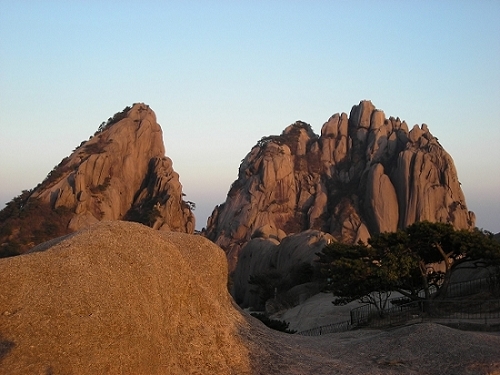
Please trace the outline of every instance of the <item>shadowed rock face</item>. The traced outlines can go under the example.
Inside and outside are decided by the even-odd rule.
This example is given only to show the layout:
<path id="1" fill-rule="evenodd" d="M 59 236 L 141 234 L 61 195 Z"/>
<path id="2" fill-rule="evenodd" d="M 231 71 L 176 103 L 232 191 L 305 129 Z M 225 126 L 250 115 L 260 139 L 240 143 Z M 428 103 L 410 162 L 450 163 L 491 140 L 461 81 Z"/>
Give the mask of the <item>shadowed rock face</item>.
<path id="1" fill-rule="evenodd" d="M 141 222 L 156 229 L 193 233 L 196 224 L 188 203 L 183 201 L 182 187 L 177 173 L 173 170 L 172 162 L 165 154 L 161 127 L 156 121 L 156 116 L 149 106 L 142 104 L 135 104 L 132 108 L 128 107 L 103 124 L 93 137 L 79 146 L 50 173 L 45 180 L 20 202 L 20 207 L 33 207 L 35 201 L 38 206 L 45 209 L 64 213 L 64 225 L 66 232 L 71 232 L 103 220 L 128 220 Z M 14 229 L 12 236 L 7 240 L 16 240 Z M 23 225 L 23 220 L 17 220 L 17 225 Z M 22 243 L 21 251 L 26 249 Z M 30 245 L 40 242 L 35 240 Z"/>
<path id="2" fill-rule="evenodd" d="M 366 241 L 374 233 L 398 230 L 418 221 L 446 222 L 463 229 L 475 227 L 475 216 L 467 208 L 452 159 L 424 124 L 409 130 L 405 122 L 393 117 L 388 118 L 369 101 L 363 101 L 352 108 L 349 117 L 345 113 L 333 115 L 322 127 L 320 136 L 315 135 L 309 125 L 301 122 L 288 126 L 280 136 L 272 136 L 261 139 L 245 158 L 240 166 L 238 179 L 232 184 L 225 203 L 216 207 L 208 220 L 205 235 L 226 250 L 231 270 L 235 268 L 241 248 L 258 228 L 269 226 L 288 234 L 314 229 L 330 233 L 338 240 L 348 242 Z"/>
<path id="3" fill-rule="evenodd" d="M 319 272 L 319 265 L 316 261 L 318 253 L 334 239 L 331 235 L 315 230 L 308 230 L 282 238 L 279 240 L 267 231 L 269 227 L 256 230 L 250 241 L 245 244 L 241 251 L 235 271 L 233 272 L 231 293 L 236 302 L 242 307 L 262 308 L 262 303 L 255 287 L 249 283 L 251 276 L 263 275 L 271 273 L 279 276 L 283 282 L 287 284 L 286 290 L 296 285 L 309 282 L 312 275 L 306 280 L 301 280 L 300 275 L 301 267 L 305 266 L 310 267 L 311 272 Z M 289 297 L 295 301 L 288 301 L 294 305 L 300 302 L 300 298 Z M 319 292 L 316 285 L 310 293 L 312 295 Z M 307 293 L 303 291 L 299 292 L 303 295 Z M 282 289 L 275 291 L 281 293 Z"/>

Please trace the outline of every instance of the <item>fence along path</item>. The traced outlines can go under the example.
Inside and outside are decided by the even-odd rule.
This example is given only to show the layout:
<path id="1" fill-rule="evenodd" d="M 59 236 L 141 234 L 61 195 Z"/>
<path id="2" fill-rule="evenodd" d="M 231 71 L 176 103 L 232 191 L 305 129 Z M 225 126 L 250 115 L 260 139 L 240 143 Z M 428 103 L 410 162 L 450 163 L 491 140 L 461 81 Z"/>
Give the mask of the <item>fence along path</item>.
<path id="1" fill-rule="evenodd" d="M 406 323 L 416 319 L 422 321 L 423 304 L 428 303 L 425 320 L 437 320 L 455 321 L 466 320 L 484 324 L 500 324 L 500 299 L 474 300 L 451 300 L 440 300 L 411 302 L 391 307 L 383 311 L 381 318 L 379 313 L 373 306 L 368 304 L 350 310 L 350 320 L 314 328 L 296 333 L 307 336 L 315 336 L 332 333 L 344 332 L 358 326 L 369 325 L 375 327 L 389 326 Z M 497 276 L 450 284 L 445 294 L 446 298 L 466 297 L 485 291 L 497 296 L 500 291 L 500 281 Z M 389 302 L 394 302 L 402 298 L 398 297 Z"/>
<path id="2" fill-rule="evenodd" d="M 317 327 L 303 331 L 298 332 L 297 334 L 305 336 L 317 336 L 331 333 L 344 332 L 350 330 L 352 327 L 351 321 L 350 320 L 342 322 L 335 323 L 328 325 Z"/>

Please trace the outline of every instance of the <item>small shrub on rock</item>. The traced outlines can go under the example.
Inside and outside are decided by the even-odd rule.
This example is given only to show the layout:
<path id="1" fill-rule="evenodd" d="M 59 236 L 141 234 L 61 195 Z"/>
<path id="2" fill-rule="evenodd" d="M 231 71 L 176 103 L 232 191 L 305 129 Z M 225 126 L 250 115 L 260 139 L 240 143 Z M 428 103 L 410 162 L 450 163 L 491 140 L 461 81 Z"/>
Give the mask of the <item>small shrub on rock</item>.
<path id="1" fill-rule="evenodd" d="M 288 330 L 289 324 L 288 322 L 274 319 L 271 319 L 266 315 L 262 313 L 251 313 L 251 317 L 252 316 L 258 319 L 262 322 L 268 327 L 275 330 L 291 334 L 293 334 L 297 332 L 296 330 Z"/>

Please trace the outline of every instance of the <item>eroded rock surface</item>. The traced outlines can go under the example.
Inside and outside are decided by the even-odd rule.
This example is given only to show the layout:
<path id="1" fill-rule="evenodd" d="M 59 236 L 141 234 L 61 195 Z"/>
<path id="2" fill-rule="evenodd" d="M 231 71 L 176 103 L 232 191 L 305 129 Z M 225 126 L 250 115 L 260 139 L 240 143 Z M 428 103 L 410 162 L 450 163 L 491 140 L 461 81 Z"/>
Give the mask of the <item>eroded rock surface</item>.
<path id="1" fill-rule="evenodd" d="M 195 222 L 189 202 L 183 201 L 182 187 L 179 181 L 179 177 L 172 167 L 172 160 L 165 156 L 162 130 L 156 119 L 155 113 L 146 104 L 136 104 L 116 114 L 100 127 L 93 137 L 79 146 L 52 171 L 42 183 L 30 192 L 25 192 L 24 197 L 15 205 L 12 216 L 17 216 L 10 226 L 10 232 L 7 241 L 17 241 L 21 251 L 39 242 L 36 238 L 28 239 L 22 232 L 16 235 L 15 227 L 26 225 L 28 217 L 23 218 L 21 210 L 30 211 L 29 215 L 38 215 L 41 207 L 49 211 L 57 218 L 43 219 L 47 222 L 37 229 L 41 239 L 46 240 L 51 229 L 57 235 L 61 235 L 61 231 L 72 232 L 102 220 L 128 220 L 141 222 L 156 229 L 193 233 Z M 58 231 L 53 230 L 58 225 Z"/>
<path id="2" fill-rule="evenodd" d="M 136 223 L 116 221 L 98 223 L 56 241 L 39 245 L 36 252 L 0 260 L 0 303 L 2 307 L 0 315 L 0 374 L 251 374 L 248 350 L 239 335 L 248 325 L 242 315 L 234 308 L 227 290 L 227 262 L 221 249 L 201 236 L 155 230 Z"/>
<path id="3" fill-rule="evenodd" d="M 263 137 L 252 149 L 241 163 L 238 178 L 232 185 L 224 203 L 216 207 L 208 220 L 205 235 L 226 250 L 231 270 L 235 269 L 241 249 L 251 239 L 253 231 L 268 225 L 288 235 L 310 229 L 316 229 L 333 235 L 337 240 L 351 243 L 366 241 L 372 234 L 403 228 L 417 221 L 448 222 L 461 229 L 475 227 L 475 216 L 467 208 L 452 158 L 443 148 L 425 125 L 415 126 L 410 130 L 405 122 L 393 117 L 388 118 L 369 101 L 363 101 L 352 108 L 349 116 L 345 113 L 333 115 L 322 127 L 320 136 L 316 135 L 308 124 L 301 122 L 288 126 L 280 136 Z"/>

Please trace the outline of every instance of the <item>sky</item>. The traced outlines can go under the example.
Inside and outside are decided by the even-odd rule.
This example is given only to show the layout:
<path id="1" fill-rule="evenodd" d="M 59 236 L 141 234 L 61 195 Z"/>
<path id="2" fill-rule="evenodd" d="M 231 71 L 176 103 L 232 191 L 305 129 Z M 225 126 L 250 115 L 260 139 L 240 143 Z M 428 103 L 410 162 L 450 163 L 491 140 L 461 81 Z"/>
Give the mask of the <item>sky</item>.
<path id="1" fill-rule="evenodd" d="M 45 1 L 0 1 L 0 208 L 23 190 L 33 188 L 72 150 L 96 131 L 102 122 L 132 103 L 144 102 L 153 109 L 163 130 L 166 151 L 180 177 L 186 199 L 196 203 L 197 228 L 201 229 L 215 206 L 224 202 L 231 183 L 236 179 L 241 161 L 262 136 L 281 133 L 284 128 L 298 120 L 311 124 L 315 133 L 334 113 L 349 112 L 354 105 L 367 98 L 388 116 L 399 117 L 410 125 L 425 123 L 454 160 L 469 209 L 476 213 L 478 227 L 495 233 L 500 231 L 500 0 L 378 1 L 272 1 L 123 1 L 97 0 Z"/>

